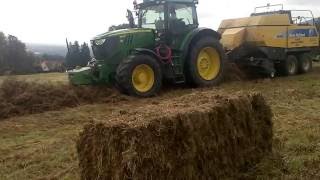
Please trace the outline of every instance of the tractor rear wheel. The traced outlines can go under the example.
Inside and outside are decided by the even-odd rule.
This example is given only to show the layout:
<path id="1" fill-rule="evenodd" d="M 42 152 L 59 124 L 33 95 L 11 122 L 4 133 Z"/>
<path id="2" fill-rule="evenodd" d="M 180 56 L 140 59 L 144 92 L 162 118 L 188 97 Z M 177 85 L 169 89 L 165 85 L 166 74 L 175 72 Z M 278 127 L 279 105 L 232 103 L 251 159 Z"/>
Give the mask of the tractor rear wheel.
<path id="1" fill-rule="evenodd" d="M 187 68 L 186 75 L 188 83 L 197 87 L 202 86 L 213 86 L 217 85 L 222 82 L 223 78 L 224 71 L 225 65 L 225 57 L 222 45 L 220 43 L 218 40 L 210 37 L 205 37 L 200 40 L 192 47 L 190 55 L 190 59 L 188 60 L 186 68 Z"/>
<path id="2" fill-rule="evenodd" d="M 309 53 L 305 53 L 299 56 L 298 65 L 298 69 L 299 73 L 303 74 L 306 73 L 310 72 L 312 69 L 313 68 L 312 59 L 311 55 Z"/>
<path id="3" fill-rule="evenodd" d="M 285 76 L 289 76 L 296 75 L 298 72 L 298 58 L 297 60 L 296 56 L 292 55 L 288 55 L 287 58 L 287 59 L 280 63 L 279 67 L 277 69 L 281 75 Z"/>
<path id="4" fill-rule="evenodd" d="M 159 64 L 156 59 L 147 55 L 135 55 L 129 57 L 121 63 L 118 67 L 116 75 L 116 87 L 118 87 L 120 91 L 126 94 L 134 96 L 145 97 L 149 97 L 153 96 L 158 93 L 162 85 L 162 75 L 161 68 Z"/>

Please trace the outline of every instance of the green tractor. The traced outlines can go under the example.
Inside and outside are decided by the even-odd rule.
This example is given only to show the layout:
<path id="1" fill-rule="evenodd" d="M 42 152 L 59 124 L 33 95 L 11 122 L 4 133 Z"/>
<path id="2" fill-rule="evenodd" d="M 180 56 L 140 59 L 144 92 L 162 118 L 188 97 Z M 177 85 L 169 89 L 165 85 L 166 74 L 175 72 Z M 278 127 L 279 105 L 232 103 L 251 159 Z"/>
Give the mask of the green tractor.
<path id="1" fill-rule="evenodd" d="M 154 96 L 161 88 L 163 82 L 169 82 L 174 84 L 187 83 L 194 87 L 211 86 L 218 85 L 222 81 L 224 72 L 225 62 L 225 56 L 223 48 L 219 41 L 221 37 L 219 33 L 211 29 L 198 27 L 199 25 L 196 7 L 198 0 L 144 0 L 143 3 L 138 4 L 134 2 L 135 11 L 138 21 L 135 25 L 133 13 L 128 10 L 127 16 L 131 28 L 127 29 L 108 32 L 97 36 L 91 41 L 94 58 L 86 67 L 79 69 L 69 71 L 69 78 L 71 83 L 75 85 L 103 84 L 115 86 L 122 92 L 129 95 L 143 97 L 147 97 Z"/>

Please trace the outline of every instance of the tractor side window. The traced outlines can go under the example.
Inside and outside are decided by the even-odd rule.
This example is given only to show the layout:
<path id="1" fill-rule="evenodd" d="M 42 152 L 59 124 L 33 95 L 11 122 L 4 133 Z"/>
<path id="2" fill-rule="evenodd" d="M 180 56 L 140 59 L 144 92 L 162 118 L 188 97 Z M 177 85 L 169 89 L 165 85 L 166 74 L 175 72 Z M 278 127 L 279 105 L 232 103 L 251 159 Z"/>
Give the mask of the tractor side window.
<path id="1" fill-rule="evenodd" d="M 174 4 L 170 9 L 169 18 L 172 19 L 177 19 L 183 22 L 184 22 L 185 25 L 193 25 L 195 23 L 194 10 L 192 6 L 185 5 L 181 4 Z"/>
<path id="2" fill-rule="evenodd" d="M 160 30 L 165 28 L 164 19 L 164 6 L 150 6 L 145 9 L 141 10 L 139 16 L 141 17 L 139 17 L 141 21 L 141 27 L 144 28 L 148 28 Z"/>

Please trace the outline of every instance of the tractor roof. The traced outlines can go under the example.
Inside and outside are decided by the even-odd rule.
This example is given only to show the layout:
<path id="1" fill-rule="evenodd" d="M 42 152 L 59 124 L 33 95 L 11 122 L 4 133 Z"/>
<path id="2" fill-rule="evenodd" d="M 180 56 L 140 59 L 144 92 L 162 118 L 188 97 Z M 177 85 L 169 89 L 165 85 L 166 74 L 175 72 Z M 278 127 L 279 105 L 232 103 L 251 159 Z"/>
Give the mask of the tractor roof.
<path id="1" fill-rule="evenodd" d="M 154 3 L 158 4 L 162 3 L 161 4 L 166 2 L 181 3 L 191 3 L 198 4 L 199 1 L 197 0 L 143 0 L 143 3 Z"/>
<path id="2" fill-rule="evenodd" d="M 135 5 L 135 9 L 145 8 L 145 7 L 158 5 L 162 5 L 166 3 L 172 3 L 189 4 L 198 4 L 199 0 L 143 0 L 143 2 L 139 4 Z"/>

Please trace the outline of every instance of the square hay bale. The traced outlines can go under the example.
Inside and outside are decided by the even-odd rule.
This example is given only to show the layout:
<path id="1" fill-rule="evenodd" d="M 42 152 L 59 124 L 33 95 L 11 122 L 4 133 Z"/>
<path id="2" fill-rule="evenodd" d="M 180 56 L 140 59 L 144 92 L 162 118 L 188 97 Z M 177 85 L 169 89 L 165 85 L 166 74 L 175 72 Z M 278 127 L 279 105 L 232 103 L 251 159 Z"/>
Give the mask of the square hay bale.
<path id="1" fill-rule="evenodd" d="M 227 97 L 213 96 L 201 97 L 197 95 L 183 99 L 189 102 L 189 106 L 185 106 L 185 103 L 178 104 L 160 104 L 153 107 L 152 112 L 145 112 L 149 106 L 143 107 L 139 113 L 125 115 L 121 117 L 117 117 L 112 121 L 88 124 L 80 134 L 77 146 L 81 175 L 81 179 L 112 179 L 116 180 L 135 179 L 182 179 L 186 180 L 201 179 L 214 179 L 237 178 L 239 174 L 258 163 L 260 159 L 272 151 L 272 112 L 262 96 L 257 94 Z"/>

